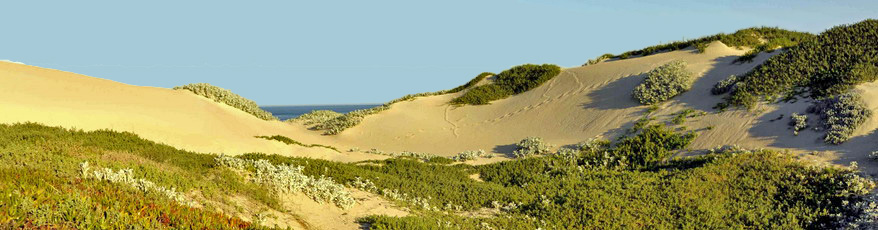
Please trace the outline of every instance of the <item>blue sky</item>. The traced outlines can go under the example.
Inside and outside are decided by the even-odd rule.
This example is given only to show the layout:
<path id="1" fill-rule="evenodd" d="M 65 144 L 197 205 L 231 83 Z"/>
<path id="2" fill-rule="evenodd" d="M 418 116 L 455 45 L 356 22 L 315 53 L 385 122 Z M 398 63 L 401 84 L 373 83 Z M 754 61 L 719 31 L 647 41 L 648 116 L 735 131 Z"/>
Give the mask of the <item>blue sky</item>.
<path id="1" fill-rule="evenodd" d="M 412 0 L 398 1 L 124 1 L 6 1 L 0 12 L 3 23 L 0 39 L 0 58 L 144 86 L 171 87 L 188 83 L 205 82 L 224 87 L 264 105 L 373 103 L 387 101 L 407 94 L 448 89 L 464 83 L 482 71 L 498 72 L 515 65 L 527 63 L 553 63 L 566 67 L 577 66 L 602 53 L 617 53 L 669 41 L 691 38 L 755 26 L 773 26 L 816 33 L 838 24 L 852 23 L 871 17 L 878 18 L 878 1 L 872 0 L 696 1 L 649 0 L 643 1 L 535 1 L 529 0 L 507 1 L 470 0 L 421 1 Z"/>

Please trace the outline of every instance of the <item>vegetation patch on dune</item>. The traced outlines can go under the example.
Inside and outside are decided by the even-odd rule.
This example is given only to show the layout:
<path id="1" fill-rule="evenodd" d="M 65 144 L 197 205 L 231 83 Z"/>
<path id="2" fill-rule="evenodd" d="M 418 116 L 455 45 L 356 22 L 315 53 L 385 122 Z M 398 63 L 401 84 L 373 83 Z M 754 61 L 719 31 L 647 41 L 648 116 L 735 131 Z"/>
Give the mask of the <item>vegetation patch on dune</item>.
<path id="1" fill-rule="evenodd" d="M 452 100 L 451 104 L 461 105 L 465 104 L 476 105 L 488 104 L 492 101 L 505 98 L 509 96 L 525 92 L 538 86 L 560 74 L 561 69 L 558 65 L 545 64 L 541 65 L 525 64 L 526 65 L 515 66 L 496 75 L 496 79 L 494 83 L 475 87 L 461 96 Z"/>
<path id="2" fill-rule="evenodd" d="M 836 96 L 817 101 L 813 106 L 809 107 L 808 111 L 819 115 L 823 122 L 823 125 L 826 130 L 826 135 L 824 141 L 831 144 L 840 144 L 848 140 L 855 130 L 868 119 L 872 115 L 872 111 L 867 108 L 860 95 L 853 92 Z"/>
<path id="3" fill-rule="evenodd" d="M 145 228 L 196 228 L 221 229 L 259 228 L 249 223 L 209 211 L 215 208 L 194 208 L 178 204 L 174 199 L 96 180 L 82 180 L 79 162 L 88 161 L 96 168 L 136 168 L 131 177 L 152 181 L 156 186 L 177 188 L 185 195 L 196 189 L 209 198 L 227 194 L 240 194 L 262 202 L 273 200 L 271 195 L 290 187 L 306 193 L 311 190 L 307 183 L 285 184 L 306 177 L 315 180 L 312 198 L 343 206 L 351 204 L 342 191 L 351 187 L 378 194 L 409 208 L 414 214 L 406 217 L 370 216 L 359 220 L 376 229 L 509 229 L 650 228 L 694 228 L 717 229 L 740 228 L 821 229 L 842 227 L 866 212 L 870 204 L 863 195 L 875 186 L 851 170 L 806 166 L 787 155 L 778 152 L 728 150 L 719 154 L 668 160 L 669 153 L 685 147 L 693 136 L 674 132 L 659 125 L 643 125 L 630 136 L 614 143 L 599 141 L 585 143 L 573 151 L 479 166 L 424 162 L 403 158 L 351 163 L 260 154 L 231 157 L 191 153 L 141 139 L 132 134 L 106 131 L 81 132 L 30 124 L 0 126 L 0 226 L 22 227 L 125 228 L 133 225 Z M 478 210 L 492 210 L 489 216 L 470 216 L 462 214 Z M 484 182 L 469 179 L 476 172 Z M 243 171 L 247 177 L 237 176 Z"/>
<path id="4" fill-rule="evenodd" d="M 226 89 L 211 85 L 207 83 L 194 83 L 185 85 L 174 87 L 175 90 L 188 90 L 196 94 L 215 101 L 241 110 L 264 120 L 279 120 L 270 113 L 262 109 L 253 101 L 245 98 Z"/>
<path id="5" fill-rule="evenodd" d="M 803 41 L 813 37 L 814 35 L 809 33 L 786 30 L 774 27 L 753 27 L 739 30 L 731 34 L 718 34 L 689 40 L 673 42 L 644 48 L 639 50 L 630 51 L 617 55 L 606 54 L 598 57 L 594 63 L 611 58 L 615 58 L 624 59 L 635 56 L 646 56 L 661 52 L 681 50 L 690 47 L 695 47 L 699 52 L 703 52 L 709 43 L 716 41 L 720 41 L 729 46 L 734 47 L 751 47 L 756 49 L 755 53 L 793 46 Z M 587 64 L 593 63 L 590 60 Z"/>
<path id="6" fill-rule="evenodd" d="M 845 92 L 858 84 L 878 80 L 878 20 L 871 19 L 850 25 L 837 26 L 822 33 L 814 39 L 808 39 L 791 48 L 786 52 L 773 56 L 762 64 L 746 74 L 739 77 L 735 88 L 727 99 L 726 103 L 718 106 L 724 107 L 729 105 L 751 107 L 760 100 L 769 100 L 779 97 L 805 96 L 817 99 L 836 95 Z"/>
<path id="7" fill-rule="evenodd" d="M 646 105 L 651 105 L 663 102 L 688 90 L 691 88 L 693 74 L 686 69 L 686 63 L 682 61 L 674 61 L 658 67 L 648 72 L 646 78 L 633 90 L 633 96 L 639 103 Z"/>
<path id="8" fill-rule="evenodd" d="M 318 147 L 327 148 L 337 152 L 342 152 L 336 148 L 336 147 L 318 144 L 305 144 L 287 137 L 279 135 L 274 135 L 272 136 L 256 136 L 256 138 L 260 138 L 262 139 L 279 141 L 289 145 L 296 145 L 309 148 L 314 147 Z"/>
<path id="9" fill-rule="evenodd" d="M 308 113 L 303 114 L 295 118 L 287 120 L 287 122 L 300 122 L 304 125 L 311 125 L 320 124 L 339 117 L 343 116 L 344 114 L 329 110 L 315 110 Z"/>
<path id="10" fill-rule="evenodd" d="M 483 72 L 465 84 L 452 89 L 447 91 L 447 93 L 454 93 L 459 92 L 474 86 L 485 79 L 486 78 L 496 74 L 489 72 Z"/>
<path id="11" fill-rule="evenodd" d="M 98 131 L 86 132 L 30 124 L 0 125 L 0 228 L 53 229 L 127 229 L 131 228 L 150 229 L 182 228 L 203 229 L 260 229 L 251 223 L 217 212 L 215 207 L 210 207 L 203 199 L 222 202 L 229 195 L 240 195 L 267 207 L 278 208 L 279 203 L 269 190 L 242 179 L 231 171 L 214 166 L 215 155 L 192 153 L 141 139 L 134 134 L 109 131 Z M 191 207 L 190 203 L 200 203 L 208 208 Z M 201 199 L 190 196 L 193 192 L 200 194 Z"/>

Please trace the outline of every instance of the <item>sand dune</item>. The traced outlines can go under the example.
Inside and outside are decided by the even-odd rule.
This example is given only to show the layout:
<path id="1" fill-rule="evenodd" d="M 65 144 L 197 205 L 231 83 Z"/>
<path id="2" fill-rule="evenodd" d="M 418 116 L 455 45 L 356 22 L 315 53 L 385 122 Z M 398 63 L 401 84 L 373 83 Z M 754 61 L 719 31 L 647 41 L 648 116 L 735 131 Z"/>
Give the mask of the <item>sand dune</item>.
<path id="1" fill-rule="evenodd" d="M 0 61 L 0 116 L 0 122 L 6 123 L 25 122 L 36 122 L 52 126 L 60 126 L 86 130 L 107 129 L 132 132 L 150 140 L 197 152 L 236 154 L 251 152 L 262 152 L 346 161 L 362 159 L 370 157 L 362 154 L 339 153 L 323 148 L 307 148 L 287 145 L 279 142 L 254 138 L 258 135 L 291 135 L 289 125 L 279 122 L 266 122 L 239 110 L 184 91 L 152 87 L 133 86 L 112 81 L 66 72 Z"/>
<path id="2" fill-rule="evenodd" d="M 703 54 L 690 49 L 621 60 L 612 60 L 593 65 L 564 69 L 560 75 L 533 90 L 483 106 L 452 106 L 447 103 L 461 93 L 426 97 L 394 104 L 391 109 L 366 117 L 362 123 L 336 136 L 326 136 L 300 125 L 260 120 L 248 114 L 187 92 L 160 88 L 135 86 L 66 72 L 4 62 L 0 63 L 0 121 L 6 123 L 30 121 L 89 130 L 106 128 L 137 133 L 144 138 L 193 151 L 231 154 L 259 152 L 347 161 L 383 157 L 362 153 L 336 152 L 321 148 L 303 148 L 255 138 L 256 135 L 285 135 L 301 142 L 331 145 L 343 150 L 354 148 L 365 150 L 373 148 L 388 152 L 414 151 L 449 156 L 467 150 L 481 149 L 503 155 L 510 153 L 517 141 L 529 136 L 541 137 L 556 146 L 570 145 L 593 137 L 613 138 L 619 136 L 638 119 L 645 115 L 647 108 L 631 99 L 631 91 L 643 78 L 645 72 L 672 60 L 684 60 L 697 77 L 693 89 L 663 104 L 654 116 L 668 121 L 676 112 L 690 108 L 710 113 L 690 120 L 683 125 L 700 132 L 691 149 L 702 149 L 731 144 L 752 148 L 768 147 L 789 149 L 796 152 L 822 152 L 804 157 L 844 164 L 856 160 L 862 163 L 866 154 L 875 148 L 872 130 L 878 127 L 878 119 L 870 119 L 849 142 L 839 146 L 823 145 L 820 132 L 806 131 L 795 137 L 786 125 L 791 112 L 803 113 L 809 104 L 805 99 L 795 103 L 762 105 L 753 110 L 732 110 L 720 113 L 711 108 L 723 99 L 708 92 L 714 83 L 733 74 L 744 74 L 773 54 L 762 54 L 751 63 L 735 64 L 731 62 L 746 52 L 714 41 Z M 867 84 L 857 88 L 868 98 L 874 98 L 878 92 L 878 84 Z M 878 102 L 869 99 L 869 107 L 878 108 Z M 772 121 L 782 114 L 788 119 Z"/>

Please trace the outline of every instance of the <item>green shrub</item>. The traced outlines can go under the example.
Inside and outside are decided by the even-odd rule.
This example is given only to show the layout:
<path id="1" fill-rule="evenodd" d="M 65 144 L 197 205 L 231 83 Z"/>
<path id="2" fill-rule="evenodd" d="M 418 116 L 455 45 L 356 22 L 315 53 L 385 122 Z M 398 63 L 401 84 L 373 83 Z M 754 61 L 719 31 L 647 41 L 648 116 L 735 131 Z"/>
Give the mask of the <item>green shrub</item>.
<path id="1" fill-rule="evenodd" d="M 735 75 L 730 75 L 729 77 L 720 81 L 715 84 L 711 90 L 712 95 L 719 95 L 727 93 L 734 90 L 738 81 L 738 77 Z"/>
<path id="2" fill-rule="evenodd" d="M 462 91 L 466 89 L 474 86 L 486 78 L 496 74 L 489 72 L 483 72 L 475 77 L 475 78 L 471 80 L 465 84 L 452 89 L 447 91 L 447 93 L 454 93 Z"/>
<path id="3" fill-rule="evenodd" d="M 241 110 L 264 120 L 279 120 L 269 112 L 262 110 L 254 101 L 247 99 L 228 90 L 205 83 L 194 83 L 181 86 L 174 87 L 175 90 L 188 90 L 196 94 L 215 101 Z"/>
<path id="4" fill-rule="evenodd" d="M 476 87 L 457 98 L 454 99 L 449 103 L 454 104 L 460 104 L 481 105 L 488 104 L 493 101 L 505 98 L 513 94 L 512 92 L 503 87 L 499 85 L 493 84 L 489 84 Z"/>
<path id="5" fill-rule="evenodd" d="M 845 92 L 857 84 L 873 81 L 878 78 L 878 35 L 878 20 L 869 19 L 855 24 L 835 27 L 824 32 L 812 39 L 807 39 L 783 53 L 773 56 L 762 64 L 746 74 L 738 77 L 741 82 L 727 99 L 727 105 L 751 107 L 758 101 L 783 96 L 798 95 L 810 97 L 815 99 L 832 96 Z"/>
<path id="6" fill-rule="evenodd" d="M 843 94 L 837 96 L 817 101 L 814 105 L 809 108 L 809 112 L 816 113 L 821 117 L 826 133 L 824 141 L 831 144 L 840 144 L 849 139 L 851 134 L 872 115 L 872 111 L 867 108 L 860 95 L 852 92 Z"/>
<path id="7" fill-rule="evenodd" d="M 529 64 L 525 64 L 508 69 L 496 75 L 496 79 L 494 83 L 489 85 L 484 85 L 476 87 L 459 97 L 452 100 L 450 104 L 462 105 L 460 104 L 480 105 L 487 104 L 492 101 L 508 97 L 509 96 L 525 92 L 531 89 L 535 88 L 559 74 L 561 70 L 559 66 L 548 64 L 539 65 Z"/>
<path id="8" fill-rule="evenodd" d="M 674 61 L 659 67 L 647 73 L 646 77 L 634 90 L 633 97 L 641 103 L 645 105 L 653 105 L 667 100 L 688 90 L 692 84 L 692 73 L 686 70 L 686 63 L 682 61 Z"/>
<path id="9" fill-rule="evenodd" d="M 792 113 L 790 119 L 791 117 L 791 120 L 789 124 L 793 129 L 793 133 L 797 136 L 801 130 L 803 130 L 808 127 L 807 120 L 807 115 L 795 113 Z"/>
<path id="10" fill-rule="evenodd" d="M 635 136 L 624 138 L 610 150 L 612 156 L 623 161 L 622 165 L 626 165 L 629 167 L 637 168 L 650 166 L 670 155 L 672 151 L 684 148 L 690 144 L 697 135 L 691 132 L 684 134 L 680 134 L 668 129 L 663 125 L 651 125 L 644 128 Z"/>

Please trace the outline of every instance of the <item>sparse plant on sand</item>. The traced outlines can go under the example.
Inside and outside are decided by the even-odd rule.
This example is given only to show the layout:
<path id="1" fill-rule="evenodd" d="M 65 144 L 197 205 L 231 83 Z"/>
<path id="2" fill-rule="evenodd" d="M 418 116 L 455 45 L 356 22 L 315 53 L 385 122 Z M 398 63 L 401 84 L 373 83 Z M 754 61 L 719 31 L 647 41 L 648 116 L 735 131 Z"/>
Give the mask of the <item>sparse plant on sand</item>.
<path id="1" fill-rule="evenodd" d="M 246 112 L 264 120 L 279 120 L 270 113 L 262 109 L 253 101 L 245 98 L 226 89 L 211 85 L 207 83 L 195 83 L 174 87 L 175 90 L 187 90 L 204 97 L 230 106 Z"/>
<path id="2" fill-rule="evenodd" d="M 647 73 L 646 77 L 641 84 L 634 88 L 633 97 L 642 104 L 647 105 L 651 105 L 663 102 L 688 90 L 692 84 L 692 73 L 686 70 L 686 63 L 682 61 L 674 61 L 661 66 Z"/>

